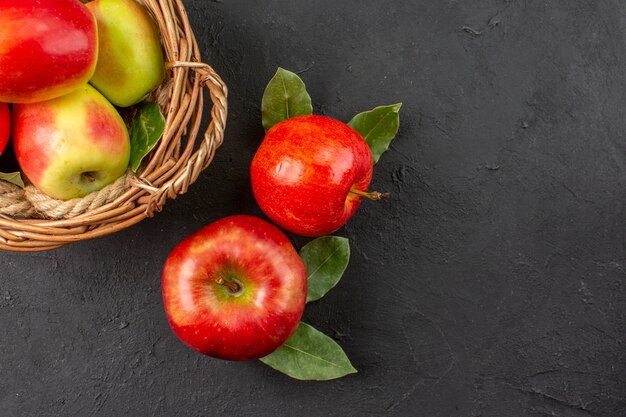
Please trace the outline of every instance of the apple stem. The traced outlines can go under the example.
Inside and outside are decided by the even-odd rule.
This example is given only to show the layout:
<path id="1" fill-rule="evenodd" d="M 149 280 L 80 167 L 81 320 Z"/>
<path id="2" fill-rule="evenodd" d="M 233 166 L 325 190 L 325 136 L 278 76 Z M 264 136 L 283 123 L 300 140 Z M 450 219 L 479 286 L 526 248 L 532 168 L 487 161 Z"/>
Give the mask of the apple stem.
<path id="1" fill-rule="evenodd" d="M 350 193 L 357 195 L 361 197 L 366 198 L 373 201 L 377 201 L 386 198 L 390 196 L 390 193 L 388 192 L 383 193 L 375 191 L 371 192 L 362 191 L 357 189 L 351 188 Z"/>
<path id="2" fill-rule="evenodd" d="M 235 282 L 225 280 L 221 277 L 217 282 L 218 284 L 226 286 L 230 291 L 234 293 L 238 293 L 241 289 L 240 285 Z"/>
<path id="3" fill-rule="evenodd" d="M 90 172 L 86 172 L 81 175 L 89 182 L 94 182 L 96 179 L 94 175 Z"/>

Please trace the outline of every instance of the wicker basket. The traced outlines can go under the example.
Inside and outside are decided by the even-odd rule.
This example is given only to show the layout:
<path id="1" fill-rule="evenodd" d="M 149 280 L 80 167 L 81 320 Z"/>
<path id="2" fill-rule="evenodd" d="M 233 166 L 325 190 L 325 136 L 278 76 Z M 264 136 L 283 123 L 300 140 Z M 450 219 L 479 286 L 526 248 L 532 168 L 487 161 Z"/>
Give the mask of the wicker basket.
<path id="1" fill-rule="evenodd" d="M 22 189 L 0 180 L 0 249 L 15 251 L 36 251 L 53 249 L 69 243 L 103 236 L 131 226 L 161 210 L 168 199 L 184 193 L 210 163 L 216 150 L 222 144 L 227 112 L 227 87 L 210 66 L 201 62 L 198 46 L 190 26 L 182 0 L 139 0 L 152 15 L 160 28 L 168 68 L 166 80 L 153 95 L 152 99 L 158 102 L 166 119 L 165 131 L 158 145 L 144 161 L 138 174 L 129 173 L 104 189 L 80 199 L 62 201 L 49 198 L 30 184 Z M 211 120 L 201 142 L 197 143 L 198 134 L 202 120 L 203 104 L 203 87 L 207 87 L 212 101 Z"/>

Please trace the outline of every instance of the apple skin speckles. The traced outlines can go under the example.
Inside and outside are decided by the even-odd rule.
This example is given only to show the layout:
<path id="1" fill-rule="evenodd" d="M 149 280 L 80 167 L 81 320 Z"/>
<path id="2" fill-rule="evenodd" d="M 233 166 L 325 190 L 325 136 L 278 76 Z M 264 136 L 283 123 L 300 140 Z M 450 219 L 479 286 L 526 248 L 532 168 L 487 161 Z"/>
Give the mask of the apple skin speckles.
<path id="1" fill-rule="evenodd" d="M 373 160 L 369 146 L 359 133 L 344 123 L 328 117 L 316 115 L 309 115 L 290 118 L 275 125 L 268 131 L 251 164 L 251 178 L 253 191 L 258 204 L 269 218 L 284 229 L 302 236 L 320 236 L 331 233 L 342 227 L 356 211 L 361 203 L 361 197 L 349 192 L 353 190 L 366 192 L 373 175 Z"/>

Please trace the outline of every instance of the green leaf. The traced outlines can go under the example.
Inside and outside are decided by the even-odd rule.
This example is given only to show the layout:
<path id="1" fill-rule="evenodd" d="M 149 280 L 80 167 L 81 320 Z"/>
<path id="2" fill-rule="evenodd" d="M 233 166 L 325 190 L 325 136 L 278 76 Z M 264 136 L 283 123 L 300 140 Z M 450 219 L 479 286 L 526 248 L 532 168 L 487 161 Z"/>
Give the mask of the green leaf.
<path id="1" fill-rule="evenodd" d="M 143 159 L 157 144 L 163 133 L 165 125 L 165 119 L 160 110 L 158 104 L 150 102 L 144 102 L 139 107 L 133 119 L 130 136 L 131 144 L 131 148 L 130 165 L 133 172 L 137 171 Z"/>
<path id="2" fill-rule="evenodd" d="M 300 323 L 296 331 L 287 342 L 271 354 L 260 359 L 265 364 L 293 378 L 301 380 L 329 380 L 338 378 L 357 372 L 340 346 L 329 337 L 305 323 Z"/>
<path id="3" fill-rule="evenodd" d="M 342 237 L 326 236 L 315 239 L 304 246 L 300 251 L 300 255 L 303 260 L 308 272 L 308 284 L 307 303 L 321 298 L 338 283 L 347 267 L 350 256 L 350 249 L 349 240 Z"/>
<path id="4" fill-rule="evenodd" d="M 276 124 L 282 121 L 296 116 L 312 114 L 312 106 L 311 99 L 306 89 L 304 82 L 294 73 L 286 70 L 282 68 L 278 68 L 277 72 L 267 85 L 262 100 L 262 123 L 266 132 Z"/>
<path id="5" fill-rule="evenodd" d="M 377 163 L 380 157 L 388 148 L 396 135 L 399 128 L 399 113 L 402 103 L 399 103 L 387 106 L 377 107 L 369 111 L 361 113 L 355 116 L 348 124 L 363 136 L 370 148 L 374 159 L 374 163 Z"/>
<path id="6" fill-rule="evenodd" d="M 21 188 L 24 188 L 24 183 L 21 177 L 21 176 L 20 172 L 4 173 L 0 172 L 0 180 L 2 180 L 13 184 Z"/>

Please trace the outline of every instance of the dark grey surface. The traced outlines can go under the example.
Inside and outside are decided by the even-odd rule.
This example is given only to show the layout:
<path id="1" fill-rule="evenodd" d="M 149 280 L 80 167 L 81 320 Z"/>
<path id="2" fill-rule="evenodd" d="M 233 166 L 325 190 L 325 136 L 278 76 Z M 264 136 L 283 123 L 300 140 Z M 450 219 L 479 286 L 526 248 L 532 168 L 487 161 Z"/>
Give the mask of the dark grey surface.
<path id="1" fill-rule="evenodd" d="M 185 0 L 204 57 L 222 75 L 230 88 L 230 114 L 226 140 L 215 160 L 186 195 L 168 204 L 162 214 L 116 235 L 42 254 L 0 254 L 0 416 L 281 416 L 570 417 L 626 415 L 624 199 L 626 146 L 625 117 L 626 6 L 621 1 L 359 1 L 229 1 Z M 348 121 L 358 111 L 403 100 L 400 135 L 376 168 L 373 188 L 394 193 L 390 201 L 364 204 L 341 234 L 352 239 L 353 257 L 342 283 L 323 300 L 306 308 L 306 321 L 336 337 L 360 371 L 358 375 L 327 383 L 295 382 L 258 363 L 228 363 L 199 356 L 180 344 L 170 331 L 163 313 L 159 286 L 161 265 L 177 241 L 213 220 L 235 213 L 260 214 L 250 191 L 248 165 L 262 136 L 259 106 L 263 88 L 279 65 L 302 73 L 318 112 Z"/>

